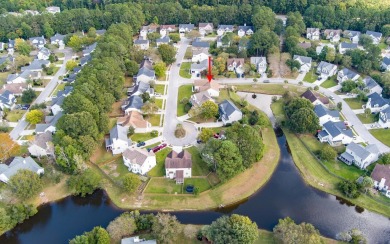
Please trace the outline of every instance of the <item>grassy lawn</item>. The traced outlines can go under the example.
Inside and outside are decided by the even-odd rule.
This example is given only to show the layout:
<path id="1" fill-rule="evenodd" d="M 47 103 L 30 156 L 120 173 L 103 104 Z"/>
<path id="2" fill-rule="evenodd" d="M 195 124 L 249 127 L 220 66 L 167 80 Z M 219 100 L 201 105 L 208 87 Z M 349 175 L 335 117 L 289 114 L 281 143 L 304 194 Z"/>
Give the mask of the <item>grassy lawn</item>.
<path id="1" fill-rule="evenodd" d="M 61 58 L 65 56 L 65 54 L 63 53 L 56 53 L 56 56 L 59 58 Z"/>
<path id="2" fill-rule="evenodd" d="M 152 133 L 136 133 L 134 134 L 130 137 L 133 142 L 144 141 L 146 141 L 150 139 L 155 138 L 150 134 Z"/>
<path id="3" fill-rule="evenodd" d="M 65 83 L 61 83 L 58 85 L 57 86 L 53 92 L 52 95 L 57 95 L 57 93 L 65 88 Z"/>
<path id="4" fill-rule="evenodd" d="M 357 116 L 363 124 L 367 124 L 374 123 L 378 121 L 378 118 L 376 114 L 371 114 L 367 115 L 363 113 L 364 114 L 357 114 Z"/>
<path id="5" fill-rule="evenodd" d="M 179 73 L 181 77 L 189 79 L 190 78 L 191 78 L 190 70 L 191 66 L 191 63 L 189 62 L 183 62 L 180 67 L 180 71 Z"/>
<path id="6" fill-rule="evenodd" d="M 362 101 L 357 98 L 345 98 L 344 101 L 349 105 L 351 109 L 362 109 L 362 107 L 364 104 Z"/>
<path id="7" fill-rule="evenodd" d="M 312 83 L 316 81 L 318 77 L 315 73 L 315 72 L 310 71 L 308 72 L 307 72 L 303 80 L 307 82 Z"/>
<path id="8" fill-rule="evenodd" d="M 10 73 L 8 72 L 0 72 L 0 85 L 3 85 L 5 83 L 6 79 Z"/>
<path id="9" fill-rule="evenodd" d="M 24 110 L 12 110 L 7 113 L 6 120 L 10 122 L 18 122 L 23 116 L 26 111 Z"/>
<path id="10" fill-rule="evenodd" d="M 151 178 L 146 189 L 145 188 L 145 193 L 152 193 L 169 194 L 182 193 L 182 184 L 176 184 L 174 180 L 172 180 L 165 178 Z"/>
<path id="11" fill-rule="evenodd" d="M 158 84 L 154 86 L 154 91 L 157 93 L 159 93 L 163 95 L 164 94 L 165 86 L 166 85 Z"/>
<path id="12" fill-rule="evenodd" d="M 111 152 L 112 151 L 107 151 L 105 147 L 105 142 L 103 139 L 100 144 L 95 150 L 90 159 L 93 163 L 98 164 L 98 165 L 107 161 L 115 159 L 115 158 L 119 156 L 113 156 Z"/>
<path id="13" fill-rule="evenodd" d="M 161 109 L 163 109 L 163 99 L 155 99 L 155 104 Z"/>
<path id="14" fill-rule="evenodd" d="M 218 102 L 221 102 L 225 100 L 231 100 L 236 103 L 238 103 L 241 99 L 241 97 L 236 94 L 237 93 L 231 91 L 228 89 L 222 89 L 221 88 L 219 97 L 217 99 Z"/>
<path id="15" fill-rule="evenodd" d="M 332 78 L 333 79 L 328 79 L 321 84 L 321 87 L 326 88 L 330 88 L 337 85 L 337 82 Z"/>
<path id="16" fill-rule="evenodd" d="M 387 129 L 372 129 L 374 130 L 369 130 L 372 135 L 377 139 L 383 143 L 388 146 L 390 146 L 390 131 Z"/>
<path id="17" fill-rule="evenodd" d="M 160 121 L 161 115 L 159 114 L 152 114 L 145 118 L 148 122 L 150 122 L 152 126 L 158 126 L 160 125 Z"/>
<path id="18" fill-rule="evenodd" d="M 190 154 L 191 152 L 192 164 L 192 175 L 195 176 L 206 176 L 209 172 L 208 166 L 207 165 L 202 159 L 199 152 L 198 148 L 193 146 L 185 150 L 187 150 Z"/>
<path id="19" fill-rule="evenodd" d="M 379 48 L 383 50 L 384 49 L 386 49 L 388 45 L 382 41 L 382 43 L 381 41 L 378 45 Z"/>
<path id="20" fill-rule="evenodd" d="M 120 156 L 119 158 L 112 162 L 101 167 L 102 170 L 112 178 L 114 179 L 118 179 L 129 173 L 128 168 L 124 165 L 122 156 L 121 158 Z"/>
<path id="21" fill-rule="evenodd" d="M 184 111 L 185 106 L 186 105 L 179 102 L 184 98 L 190 99 L 190 98 L 192 94 L 192 85 L 184 85 L 179 87 L 178 94 L 177 112 L 177 116 L 182 116 L 186 114 L 185 109 Z"/>
<path id="22" fill-rule="evenodd" d="M 171 149 L 169 148 L 164 148 L 164 149 L 156 153 L 156 165 L 153 169 L 148 172 L 148 176 L 153 177 L 160 177 L 165 176 L 165 159 L 167 155 L 171 152 Z"/>
<path id="23" fill-rule="evenodd" d="M 192 185 L 198 188 L 199 189 L 199 193 L 207 190 L 211 188 L 211 186 L 207 179 L 208 178 L 186 178 L 184 182 L 184 187 L 183 191 L 185 192 L 185 186 L 190 185 Z"/>
<path id="24" fill-rule="evenodd" d="M 238 91 L 259 93 L 271 95 L 282 95 L 287 91 L 291 91 L 296 92 L 300 94 L 306 91 L 306 88 L 300 86 L 288 84 L 262 84 L 258 83 L 260 84 L 250 85 L 239 85 L 235 86 L 237 90 Z"/>

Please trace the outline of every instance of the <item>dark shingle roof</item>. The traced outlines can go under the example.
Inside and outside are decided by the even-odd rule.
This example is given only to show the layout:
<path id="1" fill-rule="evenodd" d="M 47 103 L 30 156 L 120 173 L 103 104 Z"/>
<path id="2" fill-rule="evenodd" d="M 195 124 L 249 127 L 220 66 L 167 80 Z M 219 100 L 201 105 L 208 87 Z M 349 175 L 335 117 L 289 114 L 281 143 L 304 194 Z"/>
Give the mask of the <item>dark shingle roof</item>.
<path id="1" fill-rule="evenodd" d="M 381 107 L 389 103 L 390 102 L 386 99 L 385 99 L 376 92 L 373 93 L 368 96 L 369 101 L 371 105 L 371 107 L 377 106 Z"/>
<path id="2" fill-rule="evenodd" d="M 314 107 L 314 111 L 317 116 L 318 117 L 322 117 L 326 115 L 329 115 L 336 118 L 339 117 L 340 117 L 339 111 L 335 110 L 330 110 L 321 104 L 319 104 Z"/>
<path id="3" fill-rule="evenodd" d="M 219 112 L 221 117 L 226 117 L 224 118 L 228 119 L 228 117 L 236 111 L 242 112 L 236 107 L 236 105 L 234 103 L 229 100 L 224 100 L 223 102 L 219 104 Z"/>
<path id="4" fill-rule="evenodd" d="M 346 136 L 353 137 L 353 134 L 351 129 L 348 129 L 343 121 L 337 122 L 328 121 L 323 125 L 327 132 L 333 137 L 335 137 L 341 134 L 348 135 Z"/>
<path id="5" fill-rule="evenodd" d="M 179 153 L 175 152 L 176 151 L 171 151 L 167 156 L 165 160 L 165 168 L 190 168 L 192 167 L 192 163 L 191 154 L 187 151 L 183 151 Z"/>

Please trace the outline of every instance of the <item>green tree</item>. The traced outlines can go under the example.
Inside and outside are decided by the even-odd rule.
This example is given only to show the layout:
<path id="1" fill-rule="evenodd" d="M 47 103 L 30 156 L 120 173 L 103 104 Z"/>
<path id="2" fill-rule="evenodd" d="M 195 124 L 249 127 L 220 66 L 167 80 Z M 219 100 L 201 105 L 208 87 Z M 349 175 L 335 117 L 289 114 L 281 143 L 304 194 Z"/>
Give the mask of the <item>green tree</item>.
<path id="1" fill-rule="evenodd" d="M 170 33 L 169 36 L 170 40 L 174 43 L 177 43 L 181 40 L 180 35 L 181 34 L 175 33 Z"/>
<path id="2" fill-rule="evenodd" d="M 35 92 L 35 91 L 30 88 L 28 89 L 23 91 L 22 94 L 21 101 L 24 103 L 30 104 L 37 96 Z"/>
<path id="3" fill-rule="evenodd" d="M 167 69 L 166 66 L 167 65 L 163 62 L 159 62 L 154 65 L 154 70 L 157 77 L 161 78 L 165 77 Z"/>
<path id="4" fill-rule="evenodd" d="M 244 243 L 249 244 L 254 243 L 258 238 L 258 229 L 257 224 L 248 217 L 235 214 L 230 215 L 232 216 L 223 216 L 212 222 L 211 225 L 207 226 L 203 231 L 208 240 L 215 244 L 234 243 Z"/>
<path id="5" fill-rule="evenodd" d="M 228 140 L 224 140 L 219 143 L 219 148 L 213 153 L 212 157 L 214 162 L 216 166 L 216 172 L 221 181 L 226 181 L 241 172 L 244 168 L 239 150 L 236 145 L 232 142 Z M 212 141 L 214 140 L 209 140 Z"/>
<path id="6" fill-rule="evenodd" d="M 200 31 L 194 30 L 191 31 L 186 34 L 186 36 L 187 38 L 192 39 L 192 40 L 201 36 L 199 32 Z"/>
<path id="7" fill-rule="evenodd" d="M 45 37 L 48 38 L 52 37 L 54 35 L 54 31 L 51 26 L 48 22 L 45 22 L 43 26 L 43 32 Z"/>
<path id="8" fill-rule="evenodd" d="M 62 130 L 68 135 L 73 138 L 77 138 L 81 136 L 85 136 L 87 135 L 92 137 L 96 139 L 98 136 L 98 128 L 94 119 L 92 115 L 88 112 L 77 112 L 79 113 L 67 114 L 63 115 L 58 121 L 57 126 L 57 130 Z"/>
<path id="9" fill-rule="evenodd" d="M 346 80 L 348 81 L 343 81 L 345 82 L 341 83 L 342 88 L 341 89 L 342 92 L 350 92 L 357 87 L 357 85 L 354 81 L 350 80 Z"/>
<path id="10" fill-rule="evenodd" d="M 141 182 L 140 178 L 137 175 L 129 173 L 127 174 L 121 178 L 121 184 L 124 190 L 131 193 L 132 192 L 134 192 L 141 183 Z"/>
<path id="11" fill-rule="evenodd" d="M 263 6 L 259 7 L 256 7 L 252 18 L 252 22 L 256 30 L 263 28 L 268 28 L 266 29 L 272 30 L 275 28 L 276 20 L 276 16 L 274 12 L 273 12 L 271 8 Z"/>
<path id="12" fill-rule="evenodd" d="M 290 218 L 288 217 L 284 219 L 279 219 L 279 223 L 274 227 L 273 231 L 275 238 L 281 242 L 286 244 L 301 243 L 305 243 L 318 244 L 322 243 L 322 241 L 318 230 L 312 225 L 308 223 L 302 223 L 298 225 Z"/>
<path id="13" fill-rule="evenodd" d="M 381 164 L 386 164 L 384 165 L 390 164 L 390 153 L 385 153 L 387 154 L 384 154 L 379 158 L 378 163 Z"/>
<path id="14" fill-rule="evenodd" d="M 88 194 L 92 194 L 94 191 L 100 187 L 101 178 L 99 174 L 96 173 L 90 169 L 88 169 L 83 172 L 77 175 L 73 175 L 68 179 L 67 183 L 68 187 L 72 193 L 72 194 L 76 195 L 80 195 L 84 197 Z"/>
<path id="15" fill-rule="evenodd" d="M 381 31 L 384 37 L 386 37 L 390 35 L 390 24 L 386 24 L 382 26 Z"/>
<path id="16" fill-rule="evenodd" d="M 342 109 L 342 102 L 338 102 L 337 104 L 337 108 L 340 112 Z"/>
<path id="17" fill-rule="evenodd" d="M 18 47 L 14 46 L 21 55 L 29 56 L 32 49 L 30 45 L 27 42 L 23 41 L 24 42 L 20 42 L 17 46 Z"/>
<path id="18" fill-rule="evenodd" d="M 131 77 L 138 73 L 139 68 L 137 62 L 136 62 L 133 60 L 126 60 L 125 62 L 126 72 L 127 70 L 127 74 L 130 78 Z"/>
<path id="19" fill-rule="evenodd" d="M 26 121 L 33 125 L 37 124 L 41 122 L 44 116 L 44 113 L 40 110 L 31 110 L 31 111 L 27 113 L 26 117 Z"/>
<path id="20" fill-rule="evenodd" d="M 352 58 L 350 56 L 344 55 L 342 58 L 342 65 L 345 67 L 350 68 L 352 65 Z"/>
<path id="21" fill-rule="evenodd" d="M 42 188 L 43 186 L 42 182 L 39 175 L 36 173 L 29 170 L 27 170 L 21 169 L 23 170 L 18 170 L 18 172 L 9 179 L 7 187 L 16 197 L 22 200 L 25 200 L 37 195 Z"/>
<path id="22" fill-rule="evenodd" d="M 372 178 L 368 176 L 364 176 L 362 182 L 360 184 L 363 189 L 366 194 L 369 190 L 370 189 L 374 186 L 374 182 Z"/>
<path id="23" fill-rule="evenodd" d="M 77 62 L 74 60 L 71 60 L 67 61 L 66 65 L 66 69 L 67 71 L 71 71 L 76 67 L 78 66 Z"/>
<path id="24" fill-rule="evenodd" d="M 100 227 L 94 227 L 92 231 L 88 232 L 84 232 L 83 235 L 77 236 L 73 239 L 69 241 L 69 244 L 110 244 L 110 237 L 108 233 L 104 228 Z"/>
<path id="25" fill-rule="evenodd" d="M 149 102 L 147 102 L 142 106 L 141 110 L 144 114 L 149 115 L 153 114 L 157 112 L 159 108 L 158 107 L 155 103 L 152 103 L 148 101 Z"/>
<path id="26" fill-rule="evenodd" d="M 325 59 L 328 62 L 332 62 L 330 63 L 334 62 L 336 55 L 335 49 L 331 48 L 329 48 L 326 54 Z"/>
<path id="27" fill-rule="evenodd" d="M 218 105 L 212 101 L 207 101 L 203 103 L 202 102 L 201 109 L 201 116 L 206 119 L 208 119 L 216 117 L 218 114 Z"/>
<path id="28" fill-rule="evenodd" d="M 30 57 L 23 55 L 18 55 L 15 59 L 15 64 L 17 68 L 27 65 L 28 65 L 28 64 L 30 61 Z"/>
<path id="29" fill-rule="evenodd" d="M 135 133 L 135 128 L 132 126 L 130 126 L 128 130 L 128 135 L 131 136 Z"/>
<path id="30" fill-rule="evenodd" d="M 312 109 L 306 108 L 300 108 L 291 115 L 289 122 L 289 126 L 291 130 L 297 133 L 315 133 L 318 128 L 320 127 L 319 124 L 319 120 L 318 118 Z"/>
<path id="31" fill-rule="evenodd" d="M 96 29 L 94 27 L 90 27 L 88 30 L 87 36 L 91 38 L 96 38 Z"/>
<path id="32" fill-rule="evenodd" d="M 252 54 L 260 55 L 265 55 L 279 49 L 279 37 L 273 32 L 267 29 L 259 29 L 251 36 L 250 41 L 250 49 L 249 49 Z"/>
<path id="33" fill-rule="evenodd" d="M 198 137 L 202 142 L 206 143 L 209 139 L 213 137 L 214 133 L 214 131 L 212 129 L 208 128 L 202 128 L 201 132 Z"/>
<path id="34" fill-rule="evenodd" d="M 343 182 L 339 182 L 337 186 L 340 191 L 348 197 L 351 198 L 356 198 L 360 196 L 360 191 L 359 193 L 360 187 L 361 186 L 357 183 L 352 181 L 341 181 Z"/>
<path id="35" fill-rule="evenodd" d="M 369 47 L 368 46 L 373 44 L 373 41 L 371 37 L 370 36 L 366 34 L 363 34 L 359 36 L 359 44 L 361 45 L 365 48 Z"/>
<path id="36" fill-rule="evenodd" d="M 160 54 L 162 59 L 165 63 L 169 65 L 175 62 L 176 61 L 175 54 L 176 56 L 176 51 L 174 47 L 170 45 L 166 44 L 163 44 L 158 47 L 158 50 Z"/>
<path id="37" fill-rule="evenodd" d="M 161 37 L 161 36 L 160 34 L 156 32 L 151 32 L 153 33 L 149 33 L 148 32 L 147 37 L 151 42 L 157 42 L 155 41 Z"/>
<path id="38" fill-rule="evenodd" d="M 311 102 L 307 99 L 293 96 L 293 97 L 290 102 L 289 102 L 285 108 L 286 115 L 289 117 L 291 117 L 293 113 L 294 113 L 300 109 L 303 108 L 307 108 L 313 110 L 314 108 L 314 107 Z"/>
<path id="39" fill-rule="evenodd" d="M 75 35 L 74 34 L 71 38 L 70 36 L 69 42 L 66 44 L 70 47 L 75 51 L 80 51 L 82 48 L 83 41 L 82 40 L 79 36 Z"/>
<path id="40" fill-rule="evenodd" d="M 181 233 L 181 228 L 180 223 L 177 219 L 176 216 L 170 215 L 170 214 L 158 213 L 153 223 L 152 230 L 152 232 L 156 238 L 159 243 L 174 243 L 177 239 L 179 233 Z"/>
<path id="41" fill-rule="evenodd" d="M 137 229 L 133 212 L 125 212 L 118 217 L 111 221 L 107 227 L 107 230 L 110 236 L 113 241 L 119 242 L 123 237 L 132 235 Z"/>
<path id="42" fill-rule="evenodd" d="M 334 148 L 329 145 L 327 145 L 323 147 L 320 152 L 320 158 L 325 161 L 330 161 L 334 160 L 337 156 L 337 153 Z"/>

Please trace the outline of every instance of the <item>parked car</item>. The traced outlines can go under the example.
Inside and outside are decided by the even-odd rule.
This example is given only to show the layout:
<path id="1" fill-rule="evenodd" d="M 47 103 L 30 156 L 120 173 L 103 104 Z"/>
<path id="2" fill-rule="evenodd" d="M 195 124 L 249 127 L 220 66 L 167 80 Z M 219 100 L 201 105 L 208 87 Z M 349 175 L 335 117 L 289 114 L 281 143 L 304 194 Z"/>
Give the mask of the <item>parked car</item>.
<path id="1" fill-rule="evenodd" d="M 137 147 L 141 147 L 146 145 L 146 143 L 142 141 L 140 141 L 137 143 Z"/>
<path id="2" fill-rule="evenodd" d="M 180 67 L 181 63 L 178 63 L 177 66 Z"/>
<path id="3" fill-rule="evenodd" d="M 163 144 L 162 144 L 153 148 L 152 151 L 155 153 L 166 147 L 168 145 L 165 143 Z"/>
<path id="4" fill-rule="evenodd" d="M 331 100 L 334 100 L 334 97 L 333 96 L 329 96 L 330 101 Z"/>
<path id="5" fill-rule="evenodd" d="M 21 105 L 21 110 L 28 110 L 30 106 L 29 104 L 23 104 L 25 105 Z"/>
<path id="6" fill-rule="evenodd" d="M 270 83 L 270 81 L 268 80 L 264 80 L 263 83 Z"/>
<path id="7" fill-rule="evenodd" d="M 199 139 L 197 141 L 198 144 L 201 144 L 203 141 Z"/>
<path id="8" fill-rule="evenodd" d="M 214 138 L 219 139 L 219 133 L 215 133 L 213 136 Z"/>

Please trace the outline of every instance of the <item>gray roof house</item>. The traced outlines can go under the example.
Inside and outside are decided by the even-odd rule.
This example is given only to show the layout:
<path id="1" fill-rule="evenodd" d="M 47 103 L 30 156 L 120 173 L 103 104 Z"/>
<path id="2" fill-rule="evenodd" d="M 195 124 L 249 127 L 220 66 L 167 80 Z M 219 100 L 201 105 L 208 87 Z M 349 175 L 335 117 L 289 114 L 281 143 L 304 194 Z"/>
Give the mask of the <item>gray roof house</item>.
<path id="1" fill-rule="evenodd" d="M 331 29 L 325 29 L 323 33 L 324 37 L 328 40 L 330 40 L 330 42 L 339 42 L 341 36 L 342 30 L 338 29 L 337 30 Z"/>
<path id="2" fill-rule="evenodd" d="M 141 50 L 147 50 L 149 47 L 150 42 L 148 41 L 150 40 L 146 39 L 140 37 L 140 38 L 134 41 L 134 45 L 138 47 Z"/>
<path id="3" fill-rule="evenodd" d="M 33 46 L 37 48 L 41 48 L 44 47 L 45 43 L 46 45 L 46 41 L 44 37 L 45 36 L 40 36 L 42 37 L 33 37 L 29 38 L 29 40 Z"/>
<path id="4" fill-rule="evenodd" d="M 306 33 L 306 38 L 310 40 L 319 40 L 320 38 L 320 32 L 319 28 L 307 28 Z"/>
<path id="5" fill-rule="evenodd" d="M 254 29 L 253 26 L 247 26 L 246 24 L 243 26 L 238 26 L 238 36 L 242 37 L 246 35 L 252 35 L 254 33 Z"/>
<path id="6" fill-rule="evenodd" d="M 169 44 L 170 40 L 169 36 L 168 35 L 164 35 L 166 36 L 157 39 L 156 42 L 157 46 L 161 45 L 162 44 Z"/>
<path id="7" fill-rule="evenodd" d="M 261 74 L 266 72 L 267 66 L 267 62 L 266 57 L 251 57 L 250 59 L 250 63 L 256 66 L 256 68 L 257 72 Z"/>
<path id="8" fill-rule="evenodd" d="M 64 44 L 64 41 L 63 41 L 66 35 L 62 35 L 58 33 L 57 32 L 54 36 L 50 37 L 50 40 L 51 44 L 60 45 L 60 44 Z"/>
<path id="9" fill-rule="evenodd" d="M 108 150 L 112 150 L 113 155 L 123 153 L 132 143 L 132 141 L 128 138 L 127 133 L 128 135 L 128 127 L 124 127 L 120 125 L 115 125 L 110 131 L 110 133 L 109 138 L 105 138 L 106 149 Z"/>
<path id="10" fill-rule="evenodd" d="M 386 71 L 390 71 L 390 57 L 384 57 L 381 64 L 381 68 Z"/>
<path id="11" fill-rule="evenodd" d="M 21 70 L 22 72 L 27 70 L 34 71 L 38 71 L 42 72 L 44 66 L 48 66 L 50 65 L 50 61 L 48 60 L 41 60 L 35 59 L 27 66 L 21 67 Z"/>
<path id="12" fill-rule="evenodd" d="M 351 42 L 356 44 L 358 43 L 360 38 L 361 32 L 357 31 L 345 30 L 343 34 L 343 35 L 345 38 L 349 38 Z"/>
<path id="13" fill-rule="evenodd" d="M 44 133 L 48 131 L 52 133 L 54 133 L 56 130 L 56 124 L 63 114 L 61 110 L 60 112 L 53 116 L 46 116 L 45 119 L 45 123 L 43 124 L 37 124 L 35 130 L 36 134 L 39 134 Z"/>
<path id="14" fill-rule="evenodd" d="M 327 62 L 321 61 L 317 68 L 317 74 L 319 74 L 322 78 L 326 78 L 335 75 L 337 71 L 337 66 L 333 64 Z"/>
<path id="15" fill-rule="evenodd" d="M 349 50 L 357 49 L 358 48 L 358 44 L 357 43 L 353 43 L 341 42 L 339 45 L 339 52 L 342 54 L 344 54 Z"/>
<path id="16" fill-rule="evenodd" d="M 48 131 L 47 132 L 40 134 L 36 135 L 34 139 L 28 148 L 28 150 L 32 156 L 39 157 L 44 156 L 53 155 L 54 151 L 53 145 L 52 142 L 52 133 Z"/>
<path id="17" fill-rule="evenodd" d="M 195 28 L 194 24 L 179 24 L 179 33 L 186 33 L 191 31 Z"/>
<path id="18" fill-rule="evenodd" d="M 14 40 L 9 39 L 8 45 L 8 49 L 11 48 L 15 48 L 15 40 L 13 39 Z"/>
<path id="19" fill-rule="evenodd" d="M 314 111 L 316 115 L 319 119 L 319 123 L 321 126 L 327 122 L 330 121 L 336 122 L 340 121 L 340 114 L 338 110 L 331 110 L 321 104 L 317 104 L 314 108 Z"/>
<path id="20" fill-rule="evenodd" d="M 134 86 L 132 90 L 130 90 L 131 88 L 128 89 L 128 95 L 140 95 L 144 93 L 149 93 L 152 97 L 154 94 L 154 90 L 150 85 L 149 83 L 140 81 L 137 85 Z"/>
<path id="21" fill-rule="evenodd" d="M 192 63 L 191 66 L 191 71 L 190 71 L 193 76 L 200 77 L 200 73 L 208 68 L 208 60 L 204 60 L 198 63 Z"/>
<path id="22" fill-rule="evenodd" d="M 31 171 L 40 175 L 44 173 L 44 169 L 41 167 L 30 157 L 22 158 L 24 157 L 15 157 L 9 165 L 4 164 L 0 164 L 0 181 L 5 182 L 3 183 L 8 183 L 9 179 L 13 176 L 20 170 L 27 170 Z"/>
<path id="23" fill-rule="evenodd" d="M 349 69 L 345 68 L 344 68 L 338 72 L 337 77 L 337 81 L 340 83 L 342 83 L 348 80 L 357 81 L 360 77 L 361 76 L 357 73 Z"/>
<path id="24" fill-rule="evenodd" d="M 379 94 L 375 92 L 368 96 L 368 100 L 365 106 L 367 108 L 371 109 L 372 112 L 379 112 L 383 110 L 389 106 L 389 100 L 384 98 Z"/>
<path id="25" fill-rule="evenodd" d="M 311 68 L 312 58 L 310 57 L 302 56 L 298 55 L 294 55 L 293 58 L 293 60 L 298 61 L 300 63 L 300 67 L 299 71 L 302 72 L 308 72 Z"/>
<path id="26" fill-rule="evenodd" d="M 378 32 L 370 31 L 366 31 L 366 35 L 370 36 L 373 41 L 373 44 L 378 45 L 380 42 L 382 37 L 382 33 Z"/>
<path id="27" fill-rule="evenodd" d="M 330 144 L 332 146 L 345 145 L 351 143 L 353 139 L 353 133 L 351 129 L 347 128 L 344 122 L 344 121 L 335 122 L 331 121 L 329 121 L 324 124 L 323 125 L 323 130 L 318 133 L 318 137 L 321 142 L 326 142 Z"/>
<path id="28" fill-rule="evenodd" d="M 150 80 L 155 80 L 155 71 L 147 68 L 148 67 L 144 67 L 140 68 L 136 76 L 136 79 L 137 83 L 141 81 L 149 83 Z"/>
<path id="29" fill-rule="evenodd" d="M 366 87 L 363 89 L 367 91 L 368 95 L 369 95 L 375 92 L 379 94 L 381 94 L 383 89 L 374 79 L 369 76 L 368 76 L 364 78 L 363 81 L 364 82 Z"/>
<path id="30" fill-rule="evenodd" d="M 345 152 L 340 155 L 339 159 L 349 165 L 355 164 L 355 165 L 361 169 L 365 169 L 368 166 L 374 162 L 378 160 L 380 153 L 376 145 L 375 144 L 371 144 L 365 147 L 362 146 L 362 145 L 351 142 L 347 147 Z"/>
<path id="31" fill-rule="evenodd" d="M 5 65 L 4 70 L 0 70 L 1 71 L 9 70 L 11 68 L 11 64 L 13 64 L 15 59 L 14 58 L 13 56 L 7 55 L 6 56 L 0 57 L 0 65 Z"/>
<path id="32" fill-rule="evenodd" d="M 96 30 L 96 34 L 100 36 L 105 34 L 106 30 L 104 29 L 99 29 L 101 30 Z"/>
<path id="33" fill-rule="evenodd" d="M 37 59 L 41 60 L 45 60 L 49 59 L 50 55 L 51 55 L 51 51 L 47 48 L 45 47 L 41 47 L 43 48 L 40 48 L 37 55 Z"/>
<path id="34" fill-rule="evenodd" d="M 210 44 L 208 42 L 202 41 L 198 38 L 196 39 L 192 42 L 192 49 L 205 48 L 209 48 L 210 46 Z"/>
<path id="35" fill-rule="evenodd" d="M 379 113 L 379 117 L 378 124 L 383 128 L 389 128 L 390 126 L 390 106 L 386 108 Z"/>
<path id="36" fill-rule="evenodd" d="M 137 110 L 137 111 L 141 110 L 141 109 L 143 105 L 143 101 L 141 97 L 137 95 L 133 95 L 127 100 L 126 100 L 122 106 L 122 110 L 127 114 L 130 111 Z"/>
<path id="37" fill-rule="evenodd" d="M 217 29 L 217 33 L 219 37 L 220 36 L 224 35 L 224 34 L 229 32 L 233 32 L 234 28 L 234 26 L 232 25 L 219 25 Z"/>
<path id="38" fill-rule="evenodd" d="M 236 106 L 232 101 L 228 100 L 224 100 L 223 102 L 219 104 L 219 111 L 220 121 L 221 119 L 224 125 L 228 124 L 232 124 L 234 122 L 241 120 L 243 115 L 242 114 L 242 113 Z"/>
<path id="39" fill-rule="evenodd" d="M 92 57 L 91 55 L 85 55 L 87 56 L 83 56 L 80 60 L 80 66 L 84 66 L 85 65 L 90 61 L 91 61 Z"/>
<path id="40" fill-rule="evenodd" d="M 96 49 L 97 43 L 97 42 L 94 43 L 84 48 L 83 52 L 82 50 L 83 56 L 91 55 L 90 54 Z"/>
<path id="41" fill-rule="evenodd" d="M 14 108 L 16 102 L 16 98 L 13 93 L 7 90 L 4 91 L 4 92 L 0 94 L 0 107 L 2 110 L 7 109 L 13 109 L 13 106 Z"/>

